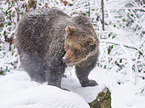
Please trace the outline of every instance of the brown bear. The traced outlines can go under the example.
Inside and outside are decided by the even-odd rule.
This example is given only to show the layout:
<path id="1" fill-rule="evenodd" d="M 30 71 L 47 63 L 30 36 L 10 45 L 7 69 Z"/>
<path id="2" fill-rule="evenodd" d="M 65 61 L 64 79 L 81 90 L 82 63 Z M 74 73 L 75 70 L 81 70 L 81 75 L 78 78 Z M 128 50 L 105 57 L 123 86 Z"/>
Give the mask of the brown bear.
<path id="1" fill-rule="evenodd" d="M 47 81 L 49 85 L 53 85 L 59 87 L 61 87 L 61 79 L 64 73 L 66 66 L 71 65 L 75 65 L 76 73 L 77 76 L 82 86 L 83 87 L 90 86 L 94 86 L 98 84 L 93 80 L 88 80 L 88 76 L 91 70 L 95 67 L 99 54 L 99 41 L 97 36 L 93 28 L 93 26 L 87 17 L 83 16 L 81 16 L 71 17 L 61 11 L 57 9 L 42 9 L 40 10 L 36 10 L 25 14 L 19 23 L 17 27 L 15 37 L 16 35 L 15 43 L 19 54 L 22 67 L 27 71 L 30 76 L 32 80 L 42 83 Z"/>

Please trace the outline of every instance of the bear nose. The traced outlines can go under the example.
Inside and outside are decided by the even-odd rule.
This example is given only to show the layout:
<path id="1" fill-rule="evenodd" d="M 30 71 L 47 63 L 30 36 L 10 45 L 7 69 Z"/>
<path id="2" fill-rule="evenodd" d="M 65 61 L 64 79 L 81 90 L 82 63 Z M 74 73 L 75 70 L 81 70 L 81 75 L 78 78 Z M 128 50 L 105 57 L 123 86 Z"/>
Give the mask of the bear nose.
<path id="1" fill-rule="evenodd" d="M 67 63 L 68 61 L 69 60 L 65 57 L 61 58 L 63 59 L 63 62 Z"/>

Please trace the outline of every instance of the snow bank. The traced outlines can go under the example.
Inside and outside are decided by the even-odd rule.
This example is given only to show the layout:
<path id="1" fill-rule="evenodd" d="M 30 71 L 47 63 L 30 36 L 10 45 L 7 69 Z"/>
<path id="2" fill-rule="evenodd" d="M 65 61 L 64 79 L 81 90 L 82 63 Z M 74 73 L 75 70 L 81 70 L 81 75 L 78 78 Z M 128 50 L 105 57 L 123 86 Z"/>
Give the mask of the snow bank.
<path id="1" fill-rule="evenodd" d="M 56 87 L 47 85 L 46 83 L 42 84 L 40 84 L 36 82 L 31 81 L 29 76 L 28 76 L 26 72 L 22 71 L 13 71 L 4 76 L 0 76 L 0 108 L 89 108 L 89 105 L 86 103 L 89 103 L 96 99 L 97 94 L 102 91 L 103 87 L 107 87 L 110 89 L 111 93 L 112 100 L 111 101 L 112 108 L 145 108 L 145 95 L 139 94 L 140 87 L 137 85 L 141 85 L 145 83 L 141 81 L 138 81 L 139 84 L 136 85 L 131 82 L 127 82 L 123 84 L 120 85 L 116 82 L 118 82 L 118 77 L 116 77 L 115 72 L 113 72 L 95 67 L 92 71 L 89 77 L 91 79 L 93 79 L 97 81 L 99 85 L 95 87 L 81 87 L 80 83 L 76 77 L 74 68 L 68 68 L 65 73 L 67 77 L 62 79 L 62 87 L 69 90 L 70 91 L 63 90 Z"/>
<path id="2" fill-rule="evenodd" d="M 124 75 L 118 75 L 117 73 L 110 70 L 107 70 L 101 69 L 97 67 L 91 72 L 90 77 L 91 79 L 95 79 L 100 85 L 104 85 L 104 86 L 108 87 L 111 92 L 111 99 L 112 97 L 111 104 L 112 108 L 145 108 L 145 95 L 141 94 L 140 91 L 140 87 L 141 89 L 143 84 L 144 86 L 145 81 L 141 79 L 136 82 L 136 84 L 130 81 L 123 83 L 119 85 L 117 82 L 119 82 L 121 78 L 122 80 L 124 77 Z"/>
<path id="3" fill-rule="evenodd" d="M 49 86 L 46 84 L 39 84 L 30 80 L 29 76 L 24 72 L 20 71 L 18 71 L 11 74 L 9 74 L 5 76 L 1 76 L 0 79 L 0 100 L 1 98 L 0 104 L 0 108 L 89 108 L 89 106 L 82 97 L 72 92 L 66 91 L 53 86 Z"/>

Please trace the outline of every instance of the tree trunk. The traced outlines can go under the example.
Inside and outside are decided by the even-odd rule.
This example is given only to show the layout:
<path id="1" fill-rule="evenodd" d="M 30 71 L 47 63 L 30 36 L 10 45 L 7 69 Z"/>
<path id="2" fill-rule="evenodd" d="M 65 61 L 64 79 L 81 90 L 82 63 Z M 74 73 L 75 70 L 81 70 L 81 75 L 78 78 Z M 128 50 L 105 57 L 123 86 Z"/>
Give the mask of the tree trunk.
<path id="1" fill-rule="evenodd" d="M 101 0 L 102 13 L 102 30 L 105 31 L 104 18 L 104 0 Z"/>
<path id="2" fill-rule="evenodd" d="M 90 107 L 91 108 L 111 108 L 111 93 L 108 88 L 104 88 L 102 91 L 102 92 L 99 93 L 97 97 L 93 102 L 89 103 Z"/>

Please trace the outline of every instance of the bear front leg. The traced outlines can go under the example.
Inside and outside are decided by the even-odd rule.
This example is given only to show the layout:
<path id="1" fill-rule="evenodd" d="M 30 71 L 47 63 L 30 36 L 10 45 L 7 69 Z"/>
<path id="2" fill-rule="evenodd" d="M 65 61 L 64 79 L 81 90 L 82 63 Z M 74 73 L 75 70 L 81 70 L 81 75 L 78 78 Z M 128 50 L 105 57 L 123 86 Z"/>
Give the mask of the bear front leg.
<path id="1" fill-rule="evenodd" d="M 48 85 L 53 85 L 61 88 L 61 81 L 63 74 L 64 74 L 66 65 L 65 64 L 62 60 L 62 58 L 64 55 L 64 50 L 62 46 L 58 46 L 58 42 L 53 42 L 50 46 L 49 50 L 46 55 L 44 59 L 45 59 L 46 71 L 46 79 L 48 83 Z"/>
<path id="2" fill-rule="evenodd" d="M 65 66 L 62 64 L 57 64 L 56 62 L 55 66 L 53 63 L 53 66 L 51 66 L 47 67 L 46 77 L 48 84 L 49 85 L 53 85 L 58 87 L 61 88 L 61 80 L 65 70 Z"/>
<path id="3" fill-rule="evenodd" d="M 75 69 L 76 67 L 76 74 L 83 88 L 84 87 L 91 86 L 95 86 L 99 84 L 94 80 L 89 80 L 88 77 L 91 70 L 95 67 L 97 59 L 97 57 L 93 56 L 94 57 L 90 57 L 85 61 L 77 65 L 76 65 Z"/>

